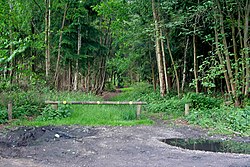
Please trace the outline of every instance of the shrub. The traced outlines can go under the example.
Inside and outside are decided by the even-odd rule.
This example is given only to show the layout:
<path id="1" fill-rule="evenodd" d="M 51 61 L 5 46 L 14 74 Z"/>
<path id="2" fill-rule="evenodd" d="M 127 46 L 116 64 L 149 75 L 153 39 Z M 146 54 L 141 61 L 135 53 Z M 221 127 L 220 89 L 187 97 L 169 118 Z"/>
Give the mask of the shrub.
<path id="1" fill-rule="evenodd" d="M 192 108 L 199 109 L 204 108 L 209 109 L 216 108 L 220 107 L 220 106 L 222 103 L 223 102 L 222 99 L 212 97 L 204 95 L 205 94 L 199 93 L 200 94 L 193 93 L 189 93 L 185 96 L 184 96 L 183 100 L 184 100 L 188 103 L 190 103 Z"/>
<path id="2" fill-rule="evenodd" d="M 73 112 L 72 108 L 68 105 L 58 105 L 58 109 L 56 110 L 52 108 L 52 107 L 48 105 L 48 106 L 45 107 L 42 113 L 37 119 L 40 120 L 45 121 L 49 120 L 53 120 L 69 117 L 72 113 Z"/>
<path id="3" fill-rule="evenodd" d="M 209 109 L 192 109 L 189 114 L 186 118 L 187 119 L 189 123 L 199 125 L 203 127 L 210 127 L 218 129 L 222 131 L 224 131 L 237 132 L 242 134 L 247 133 L 249 133 L 250 125 L 250 106 L 247 106 L 247 107 L 243 109 L 237 108 L 225 107 Z"/>
<path id="4" fill-rule="evenodd" d="M 8 114 L 6 109 L 0 108 L 0 124 L 6 123 L 8 120 Z"/>

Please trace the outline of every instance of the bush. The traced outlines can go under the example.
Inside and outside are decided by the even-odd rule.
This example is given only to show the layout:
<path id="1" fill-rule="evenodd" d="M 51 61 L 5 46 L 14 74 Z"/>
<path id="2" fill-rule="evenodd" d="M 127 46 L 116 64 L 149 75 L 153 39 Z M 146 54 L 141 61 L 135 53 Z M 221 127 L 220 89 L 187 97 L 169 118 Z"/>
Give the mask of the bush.
<path id="1" fill-rule="evenodd" d="M 7 122 L 8 120 L 8 114 L 6 109 L 0 108 L 0 124 L 3 124 Z"/>
<path id="2" fill-rule="evenodd" d="M 109 92 L 115 92 L 116 90 L 115 86 L 110 82 L 107 82 L 105 85 L 105 90 Z"/>
<path id="3" fill-rule="evenodd" d="M 44 121 L 53 120 L 69 117 L 72 113 L 73 112 L 72 108 L 68 105 L 58 105 L 58 109 L 56 110 L 54 109 L 49 105 L 45 107 L 42 113 L 37 119 L 40 120 Z"/>
<path id="4" fill-rule="evenodd" d="M 226 107 L 225 106 L 220 108 L 206 109 L 192 109 L 189 114 L 186 118 L 187 119 L 189 123 L 199 125 L 203 127 L 210 127 L 218 129 L 221 131 L 224 131 L 237 132 L 242 134 L 249 133 L 250 125 L 250 106 L 247 106 L 245 109 Z"/>
<path id="5" fill-rule="evenodd" d="M 204 95 L 205 94 L 199 93 L 200 94 L 193 93 L 189 93 L 185 96 L 184 96 L 183 100 L 187 102 L 188 103 L 190 103 L 192 108 L 199 109 L 203 109 L 201 108 L 207 109 L 211 109 L 220 107 L 223 101 L 222 100 L 222 99 L 212 97 Z"/>
<path id="6" fill-rule="evenodd" d="M 243 109 L 232 109 L 229 113 L 227 118 L 226 119 L 228 126 L 228 128 L 232 129 L 232 130 L 237 132 L 244 133 L 248 131 L 246 130 L 250 130 L 250 106 L 247 106 Z"/>

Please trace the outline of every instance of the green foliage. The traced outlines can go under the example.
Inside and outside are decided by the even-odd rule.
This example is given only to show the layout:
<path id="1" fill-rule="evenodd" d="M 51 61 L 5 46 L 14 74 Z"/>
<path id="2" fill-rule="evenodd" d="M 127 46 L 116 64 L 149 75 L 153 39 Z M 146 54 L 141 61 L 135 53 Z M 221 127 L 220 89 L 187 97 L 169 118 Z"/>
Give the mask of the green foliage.
<path id="1" fill-rule="evenodd" d="M 18 106 L 14 106 L 13 109 L 13 118 L 15 119 L 19 119 L 27 117 L 31 117 L 37 115 L 41 110 L 42 105 L 40 104 L 39 106 L 34 104 L 27 104 L 29 103 Z"/>
<path id="2" fill-rule="evenodd" d="M 160 96 L 159 92 L 154 92 L 152 85 L 145 83 L 139 83 L 135 85 L 134 85 L 128 89 L 128 88 L 121 89 L 123 93 L 117 97 L 113 98 L 113 100 L 122 101 L 144 101 L 148 103 L 149 104 L 145 106 L 145 109 L 149 112 L 159 113 L 160 112 L 164 112 L 165 114 L 175 118 L 181 116 L 182 116 L 184 107 L 185 105 L 185 101 L 181 100 L 177 97 L 175 92 L 170 93 L 166 96 L 164 98 Z"/>
<path id="3" fill-rule="evenodd" d="M 210 109 L 218 107 L 220 107 L 221 103 L 223 102 L 222 99 L 216 98 L 210 97 L 212 96 L 207 96 L 201 93 L 198 94 L 194 93 L 189 93 L 183 97 L 185 98 L 181 99 L 183 100 L 187 103 L 190 103 L 192 108 L 197 109 Z"/>
<path id="4" fill-rule="evenodd" d="M 196 124 L 206 128 L 211 127 L 222 132 L 227 131 L 231 132 L 238 134 L 238 133 L 244 135 L 249 135 L 250 133 L 249 128 L 250 130 L 250 115 L 249 117 L 250 112 L 250 108 L 248 105 L 247 107 L 243 109 L 237 108 L 225 107 L 217 108 L 217 107 L 210 109 L 192 109 L 189 115 L 185 118 L 192 124 Z"/>
<path id="5" fill-rule="evenodd" d="M 16 87 L 10 87 L 10 91 L 2 92 L 0 94 L 1 98 L 2 97 L 0 101 L 0 108 L 7 108 L 7 104 L 10 102 L 12 102 L 13 106 L 13 112 L 12 114 L 14 119 L 21 119 L 27 117 L 32 117 L 37 115 L 41 112 L 43 107 L 45 106 L 44 101 L 44 96 L 40 91 L 36 90 L 30 90 L 25 92 L 25 91 L 20 90 L 20 88 Z"/>
<path id="6" fill-rule="evenodd" d="M 114 92 L 116 89 L 114 85 L 110 82 L 107 82 L 105 85 L 105 90 L 109 92 Z"/>
<path id="7" fill-rule="evenodd" d="M 72 112 L 73 112 L 72 108 L 68 105 L 58 105 L 58 109 L 56 110 L 51 107 L 52 106 L 49 106 L 49 105 L 44 108 L 42 113 L 41 114 L 37 119 L 38 120 L 44 121 L 60 119 L 65 118 L 71 116 Z"/>
<path id="8" fill-rule="evenodd" d="M 242 133 L 244 133 L 248 131 L 249 134 L 250 132 L 249 133 L 250 127 L 250 106 L 247 106 L 243 109 L 231 109 L 227 116 L 226 120 L 228 123 L 228 128 L 233 130 L 234 131 Z"/>
<path id="9" fill-rule="evenodd" d="M 0 124 L 6 123 L 8 120 L 8 114 L 6 109 L 0 107 Z"/>
<path id="10" fill-rule="evenodd" d="M 163 112 L 169 115 L 181 116 L 183 114 L 183 110 L 185 105 L 185 102 L 181 101 L 178 97 L 173 97 L 168 99 L 156 100 L 156 99 L 149 104 L 148 106 L 148 110 L 151 112 L 160 113 L 158 112 Z"/>
<path id="11" fill-rule="evenodd" d="M 10 102 L 14 103 L 13 104 L 13 118 L 16 119 L 21 119 L 29 117 L 35 117 L 41 114 L 45 109 L 45 100 L 58 100 L 62 101 L 77 100 L 82 101 L 87 100 L 85 101 L 94 100 L 100 100 L 100 98 L 92 95 L 91 94 L 87 95 L 82 92 L 58 92 L 50 90 L 46 88 L 34 88 L 30 90 L 25 91 L 23 90 L 19 87 L 14 85 L 8 86 L 5 85 L 3 90 L 7 90 L 3 92 L 0 92 L 0 96 L 4 98 L 0 98 L 0 108 L 4 108 L 3 109 L 7 108 L 7 104 Z M 62 108 L 64 107 L 59 107 L 59 111 L 58 111 L 57 115 L 67 115 L 66 109 Z M 6 110 L 1 110 L 1 112 L 0 123 L 5 121 L 5 116 L 7 113 L 3 112 Z M 63 112 L 65 111 L 66 113 Z"/>

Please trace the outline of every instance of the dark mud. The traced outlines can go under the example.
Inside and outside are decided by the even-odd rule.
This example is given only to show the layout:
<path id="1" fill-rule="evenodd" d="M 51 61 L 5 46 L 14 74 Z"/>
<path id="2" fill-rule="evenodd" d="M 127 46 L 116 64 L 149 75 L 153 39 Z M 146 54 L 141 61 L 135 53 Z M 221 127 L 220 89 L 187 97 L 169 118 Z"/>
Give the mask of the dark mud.
<path id="1" fill-rule="evenodd" d="M 250 142 L 250 138 L 233 137 L 223 136 L 211 136 L 204 130 L 187 126 L 172 127 L 164 126 L 144 126 L 122 127 L 93 127 L 71 126 L 61 126 L 57 127 L 51 126 L 45 127 L 22 127 L 10 130 L 0 132 L 0 166 L 9 167 L 21 167 L 25 166 L 30 167 L 80 167 L 84 166 L 95 167 L 155 167 L 175 166 L 200 167 L 206 166 L 219 167 L 250 167 L 250 155 L 244 154 L 216 153 L 204 151 L 188 150 L 166 144 L 160 141 L 161 139 L 176 138 L 183 138 L 190 137 L 194 138 L 221 139 L 226 139 Z"/>

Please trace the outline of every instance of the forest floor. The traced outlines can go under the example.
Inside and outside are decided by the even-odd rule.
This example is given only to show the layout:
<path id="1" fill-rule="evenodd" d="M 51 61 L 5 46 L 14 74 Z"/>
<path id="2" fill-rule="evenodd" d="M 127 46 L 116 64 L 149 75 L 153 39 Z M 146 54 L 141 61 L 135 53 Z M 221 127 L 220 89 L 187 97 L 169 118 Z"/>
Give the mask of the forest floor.
<path id="1" fill-rule="evenodd" d="M 55 126 L 33 127 L 19 127 L 8 129 L 0 128 L 0 166 L 9 167 L 82 167 L 149 167 L 165 167 L 169 166 L 188 167 L 250 167 L 250 154 L 220 153 L 184 149 L 166 144 L 160 141 L 161 139 L 180 138 L 195 138 L 218 139 L 228 139 L 250 143 L 250 137 L 234 137 L 219 135 L 211 135 L 205 130 L 187 125 L 186 122 L 180 121 L 171 122 L 162 120 L 158 117 L 152 117 L 156 124 L 149 126 L 142 125 L 134 126 L 99 126 L 95 127 L 74 125 L 70 126 Z M 107 100 L 117 95 L 120 91 L 110 93 L 104 92 L 102 97 Z"/>

